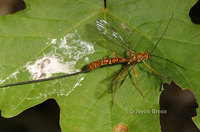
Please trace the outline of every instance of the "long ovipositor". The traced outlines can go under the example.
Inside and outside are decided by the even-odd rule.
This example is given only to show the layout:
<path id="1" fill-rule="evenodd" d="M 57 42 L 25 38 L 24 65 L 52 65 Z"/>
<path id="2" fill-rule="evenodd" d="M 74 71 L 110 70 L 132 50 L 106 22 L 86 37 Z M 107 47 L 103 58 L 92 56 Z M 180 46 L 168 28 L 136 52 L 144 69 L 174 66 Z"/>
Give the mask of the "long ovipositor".
<path id="1" fill-rule="evenodd" d="M 117 63 L 118 64 L 127 62 L 130 60 L 127 58 L 107 58 L 109 59 L 104 59 L 98 60 L 89 64 L 87 68 L 89 71 L 96 69 L 102 66 L 116 64 Z"/>

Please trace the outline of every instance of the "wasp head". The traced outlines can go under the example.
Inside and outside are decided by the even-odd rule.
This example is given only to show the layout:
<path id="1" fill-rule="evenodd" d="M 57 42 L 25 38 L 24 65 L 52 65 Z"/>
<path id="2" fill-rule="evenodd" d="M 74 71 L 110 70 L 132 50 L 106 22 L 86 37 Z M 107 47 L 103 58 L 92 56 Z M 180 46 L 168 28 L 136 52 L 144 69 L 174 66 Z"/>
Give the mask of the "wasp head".
<path id="1" fill-rule="evenodd" d="M 145 52 L 144 55 L 145 55 L 145 59 L 148 60 L 149 60 L 151 55 L 147 52 Z"/>

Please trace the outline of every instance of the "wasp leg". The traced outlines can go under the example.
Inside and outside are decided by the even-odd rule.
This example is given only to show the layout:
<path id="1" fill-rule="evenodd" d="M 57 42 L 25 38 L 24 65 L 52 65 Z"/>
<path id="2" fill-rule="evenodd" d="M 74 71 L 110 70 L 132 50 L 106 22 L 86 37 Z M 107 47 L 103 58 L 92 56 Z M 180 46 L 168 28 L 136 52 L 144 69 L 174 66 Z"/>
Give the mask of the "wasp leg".
<path id="1" fill-rule="evenodd" d="M 120 59 L 122 58 L 118 56 L 115 52 L 111 52 L 106 58 L 106 59 L 110 58 L 108 57 L 113 54 L 115 56 L 119 59 Z"/>
<path id="2" fill-rule="evenodd" d="M 168 78 L 154 70 L 154 69 L 147 64 L 146 63 L 144 60 L 143 62 L 147 68 L 151 69 L 153 72 L 167 79 L 170 79 Z"/>
<path id="3" fill-rule="evenodd" d="M 131 65 L 127 65 L 126 67 L 118 77 L 116 80 L 114 92 L 114 97 L 113 98 L 111 108 L 113 105 L 114 101 L 117 88 L 117 85 L 120 78 L 125 72 L 129 67 Z"/>
<path id="4" fill-rule="evenodd" d="M 142 96 L 144 97 L 144 95 L 143 95 L 141 90 L 138 84 L 137 78 L 137 74 L 135 68 L 133 68 L 133 71 L 136 79 L 136 83 L 139 91 Z"/>
<path id="5" fill-rule="evenodd" d="M 132 69 L 132 67 L 128 72 L 128 73 L 121 82 L 119 86 L 118 85 L 118 89 L 124 82 L 127 77 L 130 73 Z"/>

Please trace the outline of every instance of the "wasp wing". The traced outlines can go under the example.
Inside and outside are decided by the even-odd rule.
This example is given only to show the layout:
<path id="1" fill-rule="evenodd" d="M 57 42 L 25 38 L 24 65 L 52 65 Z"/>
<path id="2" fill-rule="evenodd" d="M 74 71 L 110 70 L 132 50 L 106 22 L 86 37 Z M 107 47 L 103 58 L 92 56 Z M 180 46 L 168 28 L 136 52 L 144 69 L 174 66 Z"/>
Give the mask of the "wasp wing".
<path id="1" fill-rule="evenodd" d="M 104 20 L 97 20 L 96 23 L 97 24 L 97 28 L 99 31 L 101 35 L 102 35 L 107 39 L 111 41 L 115 41 L 114 40 L 119 42 L 122 44 L 120 45 L 127 49 L 132 49 L 131 47 L 122 37 L 117 31 L 117 30 Z"/>

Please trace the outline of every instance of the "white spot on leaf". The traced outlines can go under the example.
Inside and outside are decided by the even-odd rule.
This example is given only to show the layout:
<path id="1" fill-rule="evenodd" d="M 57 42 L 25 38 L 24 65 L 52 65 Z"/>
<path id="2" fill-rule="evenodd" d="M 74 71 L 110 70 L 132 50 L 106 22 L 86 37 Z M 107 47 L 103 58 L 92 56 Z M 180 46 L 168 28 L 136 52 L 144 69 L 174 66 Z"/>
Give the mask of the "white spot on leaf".
<path id="1" fill-rule="evenodd" d="M 77 72 L 74 69 L 75 62 L 74 61 L 70 62 L 64 62 L 64 61 L 60 59 L 55 56 L 44 56 L 43 58 L 36 60 L 34 64 L 27 64 L 26 67 L 31 74 L 33 78 L 34 79 L 38 79 L 51 77 L 53 75 L 51 74 L 60 73 L 70 73 Z"/>
<path id="2" fill-rule="evenodd" d="M 75 69 L 75 66 L 78 61 L 85 56 L 89 55 L 94 53 L 94 48 L 92 44 L 88 42 L 81 40 L 81 38 L 77 31 L 73 31 L 75 32 L 68 34 L 61 38 L 57 39 L 50 39 L 50 43 L 47 44 L 53 47 L 52 48 L 51 52 L 41 58 L 37 59 L 34 63 L 32 62 L 27 63 L 26 67 L 31 74 L 33 79 L 47 78 L 52 76 L 52 74 L 57 73 L 71 73 L 79 71 L 78 69 Z M 51 62 L 48 64 L 44 64 L 43 60 L 48 60 Z"/>

